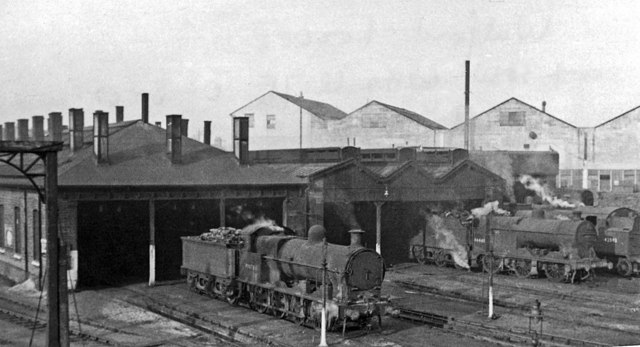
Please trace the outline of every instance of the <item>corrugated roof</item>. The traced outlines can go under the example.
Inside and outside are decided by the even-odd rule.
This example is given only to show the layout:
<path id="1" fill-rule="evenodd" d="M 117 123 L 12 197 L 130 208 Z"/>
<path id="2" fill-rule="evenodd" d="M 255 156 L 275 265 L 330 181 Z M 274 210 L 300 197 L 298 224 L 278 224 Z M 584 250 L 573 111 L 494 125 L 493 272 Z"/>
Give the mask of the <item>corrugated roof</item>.
<path id="1" fill-rule="evenodd" d="M 163 128 L 137 121 L 112 134 L 109 139 L 109 165 L 96 165 L 92 146 L 88 146 L 75 153 L 71 154 L 68 149 L 60 153 L 59 180 L 60 186 L 198 186 L 224 185 L 274 185 L 305 184 L 304 179 L 264 166 L 240 166 L 234 155 L 186 137 L 182 137 L 182 164 L 172 164 L 165 152 L 166 133 Z"/>
<path id="2" fill-rule="evenodd" d="M 412 120 L 418 123 L 431 129 L 436 130 L 447 129 L 446 127 L 430 119 L 412 111 L 402 108 L 383 103 L 375 100 L 370 103 L 374 102 L 391 110 Z"/>
<path id="3" fill-rule="evenodd" d="M 333 166 L 338 163 L 334 162 L 332 163 L 300 163 L 272 164 L 262 164 L 268 167 L 279 171 L 292 176 L 303 178 L 307 178 L 315 173 L 325 169 Z"/>
<path id="4" fill-rule="evenodd" d="M 300 107 L 324 120 L 338 120 L 343 118 L 347 116 L 346 113 L 333 106 L 329 104 L 304 98 L 292 96 L 287 94 L 271 91 L 275 94 Z"/>

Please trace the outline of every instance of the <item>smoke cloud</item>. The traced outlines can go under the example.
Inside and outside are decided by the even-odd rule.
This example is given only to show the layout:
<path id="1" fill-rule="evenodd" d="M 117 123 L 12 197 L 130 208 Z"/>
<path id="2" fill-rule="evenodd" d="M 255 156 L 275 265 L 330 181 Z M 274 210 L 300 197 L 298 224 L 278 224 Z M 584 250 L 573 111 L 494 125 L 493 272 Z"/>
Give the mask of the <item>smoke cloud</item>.
<path id="1" fill-rule="evenodd" d="M 453 232 L 445 227 L 443 218 L 437 215 L 433 215 L 428 219 L 428 224 L 435 232 L 435 236 L 438 247 L 449 250 L 456 264 L 469 270 L 467 250 L 457 240 Z"/>
<path id="2" fill-rule="evenodd" d="M 540 184 L 539 180 L 529 175 L 522 175 L 519 179 L 520 183 L 522 183 L 526 189 L 533 191 L 544 201 L 555 207 L 564 208 L 575 208 L 575 205 L 551 195 L 548 191 L 548 187 L 544 185 Z"/>
<path id="3" fill-rule="evenodd" d="M 495 201 L 486 203 L 484 206 L 472 209 L 471 213 L 475 218 L 479 218 L 483 216 L 485 216 L 493 212 L 500 215 L 507 215 L 510 213 L 509 212 L 499 207 L 499 201 Z"/>

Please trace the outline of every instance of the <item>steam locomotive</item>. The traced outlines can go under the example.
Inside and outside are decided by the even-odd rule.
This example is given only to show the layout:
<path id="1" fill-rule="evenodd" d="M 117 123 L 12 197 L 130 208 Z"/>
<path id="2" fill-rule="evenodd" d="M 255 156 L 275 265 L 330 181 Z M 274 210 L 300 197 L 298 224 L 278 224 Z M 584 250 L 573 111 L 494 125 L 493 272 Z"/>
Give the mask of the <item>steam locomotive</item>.
<path id="1" fill-rule="evenodd" d="M 327 326 L 332 329 L 342 326 L 343 333 L 348 326 L 367 327 L 374 316 L 378 316 L 378 324 L 381 324 L 381 316 L 389 301 L 380 295 L 385 270 L 382 257 L 376 252 L 361 246 L 361 230 L 351 230 L 351 244 L 347 246 L 324 243 L 325 229 L 317 224 L 309 229 L 308 238 L 297 237 L 291 229 L 269 225 L 253 225 L 244 228 L 237 239 L 224 242 L 203 241 L 198 237 L 182 237 L 183 255 L 181 271 L 187 275 L 187 283 L 192 290 L 226 300 L 232 304 L 243 304 L 262 313 L 267 313 L 294 321 L 302 325 L 319 327 L 323 302 L 323 292 L 326 296 L 327 310 Z"/>
<path id="2" fill-rule="evenodd" d="M 597 235 L 595 226 L 588 221 L 577 219 L 556 220 L 545 218 L 543 210 L 536 210 L 529 216 L 483 216 L 463 224 L 459 219 L 451 216 L 445 219 L 443 227 L 454 236 L 458 243 L 458 247 L 431 241 L 425 236 L 422 243 L 413 241 L 411 245 L 412 255 L 420 262 L 432 261 L 441 266 L 457 263 L 464 267 L 456 258 L 461 258 L 460 249 L 464 250 L 464 262 L 470 266 L 480 267 L 487 272 L 509 272 L 521 277 L 543 274 L 548 278 L 554 280 L 564 280 L 572 283 L 577 279 L 585 279 L 591 275 L 593 269 L 605 267 L 611 268 L 612 264 L 606 260 L 601 259 L 596 255 Z"/>
<path id="3" fill-rule="evenodd" d="M 595 226 L 597 233 L 597 240 L 594 246 L 595 251 L 598 256 L 606 258 L 615 263 L 618 274 L 625 277 L 640 273 L 640 216 L 638 211 L 624 207 L 603 207 L 583 206 L 572 210 L 560 209 L 553 209 L 545 210 L 546 217 L 552 219 L 566 219 L 570 218 L 586 220 Z M 520 216 L 531 216 L 531 210 L 526 210 L 515 213 Z"/>

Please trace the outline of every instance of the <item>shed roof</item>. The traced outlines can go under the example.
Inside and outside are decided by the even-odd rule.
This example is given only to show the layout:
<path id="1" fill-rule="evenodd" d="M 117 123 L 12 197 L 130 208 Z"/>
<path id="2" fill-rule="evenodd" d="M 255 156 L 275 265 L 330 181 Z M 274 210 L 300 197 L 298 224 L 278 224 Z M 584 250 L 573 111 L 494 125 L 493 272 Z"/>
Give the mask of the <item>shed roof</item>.
<path id="1" fill-rule="evenodd" d="M 597 128 L 603 126 L 607 124 L 615 121 L 618 119 L 623 117 L 640 108 L 640 106 L 637 106 L 625 112 L 606 121 L 595 126 L 594 128 Z"/>
<path id="2" fill-rule="evenodd" d="M 446 127 L 430 119 L 415 112 L 402 108 L 380 102 L 374 99 L 371 103 L 376 103 L 395 112 L 412 120 L 422 125 L 434 130 L 438 130 L 447 129 Z"/>
<path id="3" fill-rule="evenodd" d="M 313 100 L 302 97 L 298 97 L 274 91 L 269 91 L 237 109 L 230 113 L 232 115 L 241 109 L 270 93 L 272 93 L 288 101 L 318 117 L 324 120 L 336 120 L 341 119 L 347 116 L 345 112 L 327 103 Z"/>

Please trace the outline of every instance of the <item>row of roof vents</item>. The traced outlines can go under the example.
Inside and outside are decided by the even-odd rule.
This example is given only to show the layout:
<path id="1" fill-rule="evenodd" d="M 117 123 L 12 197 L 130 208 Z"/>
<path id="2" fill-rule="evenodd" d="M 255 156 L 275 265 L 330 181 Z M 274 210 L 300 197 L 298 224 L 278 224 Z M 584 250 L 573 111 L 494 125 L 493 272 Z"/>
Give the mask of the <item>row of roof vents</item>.
<path id="1" fill-rule="evenodd" d="M 50 112 L 48 120 L 48 133 L 45 137 L 44 126 L 44 116 L 38 115 L 32 117 L 31 135 L 29 129 L 29 119 L 18 119 L 16 128 L 16 122 L 5 122 L 4 125 L 0 124 L 0 140 L 7 141 L 44 141 L 63 142 L 62 112 Z M 181 163 L 182 137 L 188 137 L 188 119 L 183 119 L 181 115 L 166 115 L 166 134 L 167 154 L 172 163 Z M 101 110 L 96 110 L 93 115 L 94 119 L 93 126 L 93 148 L 97 164 L 107 164 L 109 160 L 109 113 Z M 84 140 L 84 110 L 79 108 L 70 108 L 69 113 L 69 144 L 72 154 L 83 148 Z M 141 118 L 144 123 L 148 123 L 149 117 L 149 93 L 143 93 Z M 211 145 L 211 121 L 204 121 L 204 143 Z M 116 106 L 116 123 L 124 122 L 124 106 Z M 156 126 L 160 127 L 162 122 L 155 122 Z"/>

